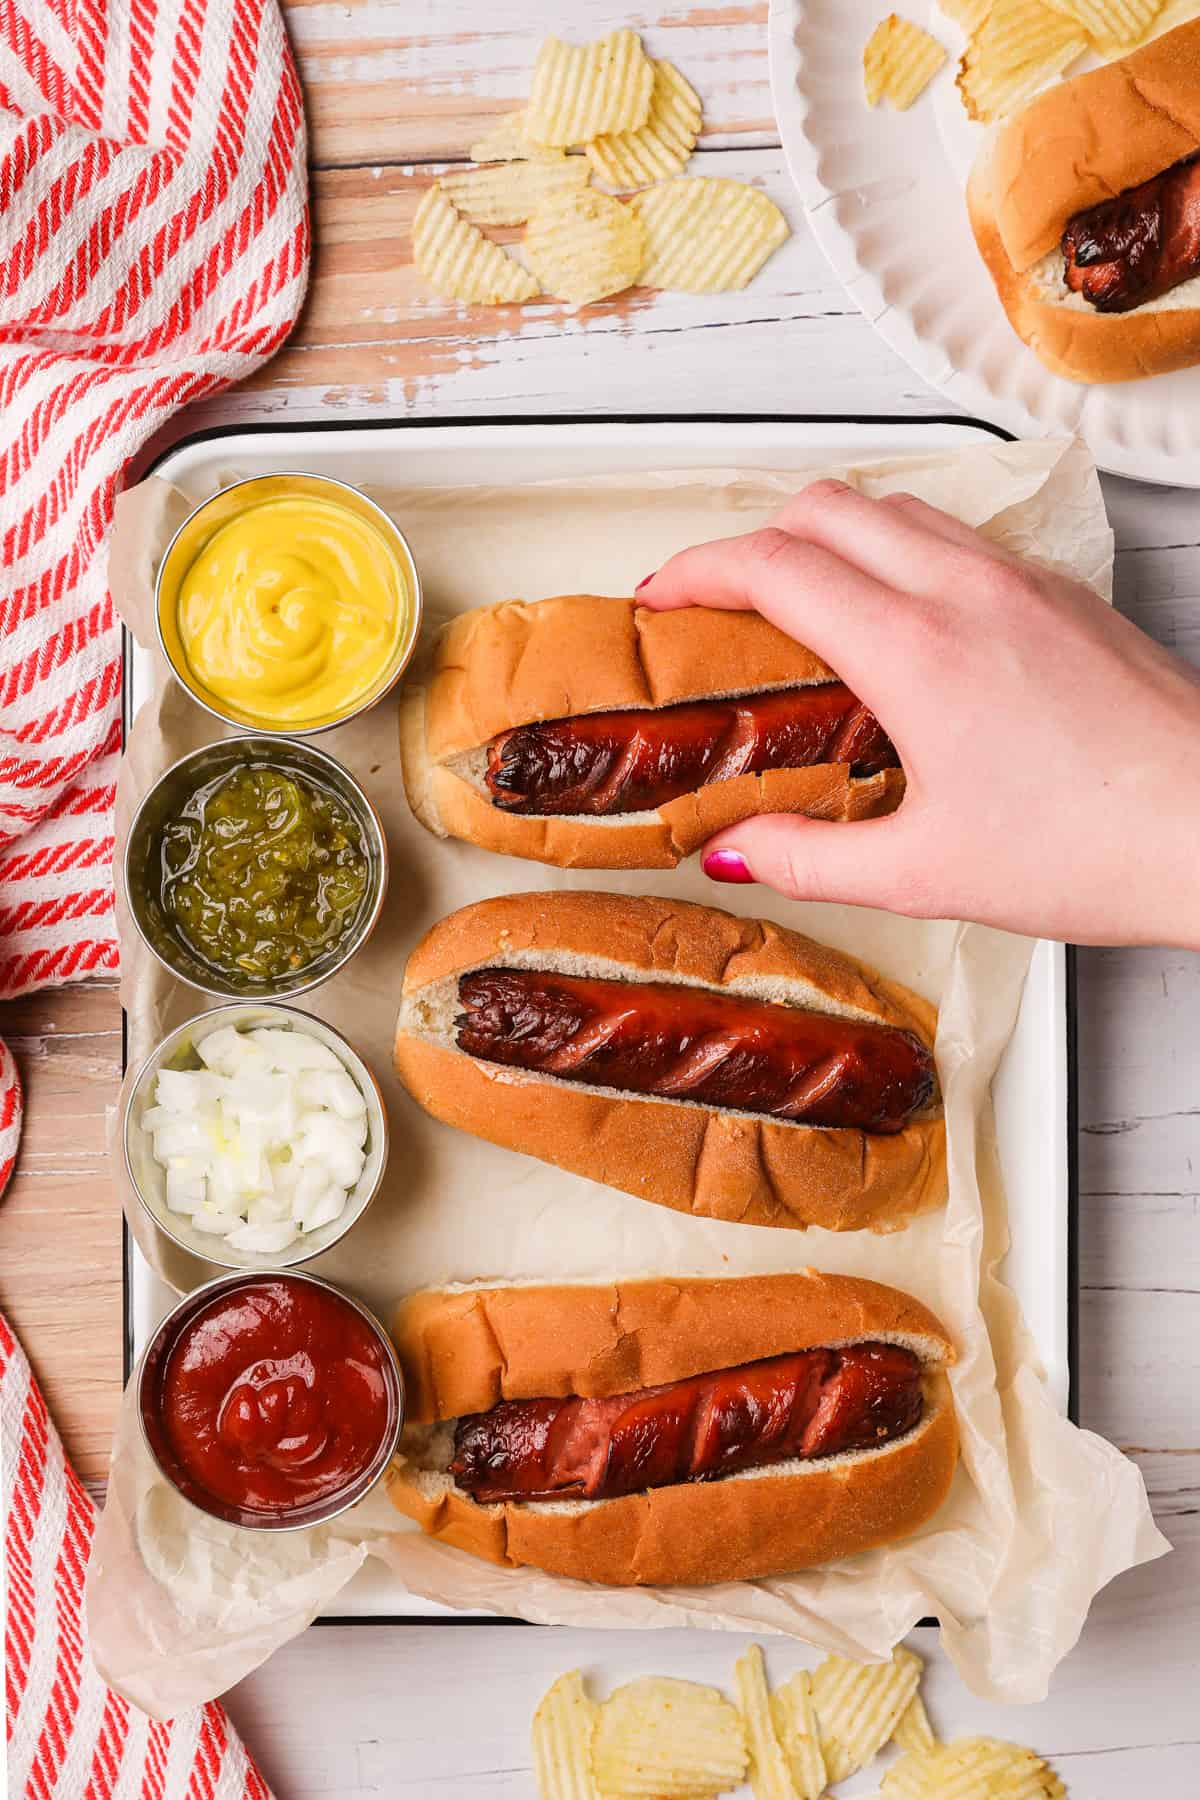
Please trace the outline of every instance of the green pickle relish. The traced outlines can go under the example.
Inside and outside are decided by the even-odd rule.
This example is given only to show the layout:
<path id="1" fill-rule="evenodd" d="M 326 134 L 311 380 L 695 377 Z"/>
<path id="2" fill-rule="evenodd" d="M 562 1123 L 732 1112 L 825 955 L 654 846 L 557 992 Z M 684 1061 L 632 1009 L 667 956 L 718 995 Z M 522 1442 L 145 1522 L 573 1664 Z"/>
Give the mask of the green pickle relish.
<path id="1" fill-rule="evenodd" d="M 259 762 L 242 764 L 199 787 L 161 831 L 159 843 L 159 896 L 164 923 L 194 954 L 231 982 L 244 979 L 248 987 L 292 976 L 333 951 L 355 927 L 369 890 L 369 861 L 360 828 L 342 799 L 312 779 Z"/>

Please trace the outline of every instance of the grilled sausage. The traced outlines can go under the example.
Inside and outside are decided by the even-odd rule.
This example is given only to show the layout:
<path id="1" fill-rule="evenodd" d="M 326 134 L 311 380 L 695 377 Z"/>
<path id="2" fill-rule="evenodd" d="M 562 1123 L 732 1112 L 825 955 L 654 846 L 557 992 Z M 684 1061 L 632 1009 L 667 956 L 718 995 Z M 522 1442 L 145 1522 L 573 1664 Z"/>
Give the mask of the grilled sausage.
<path id="1" fill-rule="evenodd" d="M 1200 158 L 1192 156 L 1131 189 L 1074 215 L 1068 222 L 1062 238 L 1066 283 L 1101 313 L 1124 313 L 1164 294 L 1200 272 Z"/>
<path id="2" fill-rule="evenodd" d="M 612 815 L 651 810 L 706 785 L 746 774 L 825 763 L 849 763 L 856 775 L 869 775 L 900 764 L 896 752 L 875 717 L 841 682 L 828 682 L 732 699 L 715 699 L 658 708 L 603 712 L 521 726 L 503 733 L 490 742 L 485 780 L 493 805 L 511 813 L 557 815 Z"/>
<path id="3" fill-rule="evenodd" d="M 868 1342 L 838 1349 L 820 1348 L 787 1354 L 613 1397 L 515 1400 L 458 1420 L 450 1471 L 459 1486 L 478 1502 L 563 1498 L 606 1499 L 678 1483 L 702 1481 L 796 1458 L 821 1458 L 873 1447 L 913 1429 L 922 1413 L 921 1365 L 913 1352 L 894 1344 Z"/>
<path id="4" fill-rule="evenodd" d="M 894 1133 L 932 1097 L 933 1057 L 914 1035 L 896 1028 L 676 983 L 644 983 L 572 976 L 541 970 L 486 968 L 460 977 L 457 993 L 465 1010 L 455 1019 L 457 1046 L 470 1056 L 570 1081 L 762 1114 L 807 1125 Z"/>

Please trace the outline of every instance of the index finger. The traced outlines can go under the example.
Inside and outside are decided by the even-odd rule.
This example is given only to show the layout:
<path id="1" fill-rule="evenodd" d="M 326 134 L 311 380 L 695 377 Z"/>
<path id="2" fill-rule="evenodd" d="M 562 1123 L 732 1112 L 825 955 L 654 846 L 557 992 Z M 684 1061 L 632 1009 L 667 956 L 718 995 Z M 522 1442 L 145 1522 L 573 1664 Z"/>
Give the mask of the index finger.
<path id="1" fill-rule="evenodd" d="M 969 526 L 913 496 L 901 494 L 875 499 L 838 480 L 822 479 L 800 490 L 776 514 L 771 524 L 846 559 L 862 571 L 888 583 L 899 580 L 906 591 L 936 600 L 960 590 L 980 564 L 995 556 L 994 548 Z"/>
<path id="2" fill-rule="evenodd" d="M 774 527 L 698 546 L 675 555 L 638 590 L 637 602 L 659 611 L 697 605 L 734 610 L 754 610 L 823 659 L 869 703 L 880 672 L 901 655 L 905 596 L 830 552 Z"/>

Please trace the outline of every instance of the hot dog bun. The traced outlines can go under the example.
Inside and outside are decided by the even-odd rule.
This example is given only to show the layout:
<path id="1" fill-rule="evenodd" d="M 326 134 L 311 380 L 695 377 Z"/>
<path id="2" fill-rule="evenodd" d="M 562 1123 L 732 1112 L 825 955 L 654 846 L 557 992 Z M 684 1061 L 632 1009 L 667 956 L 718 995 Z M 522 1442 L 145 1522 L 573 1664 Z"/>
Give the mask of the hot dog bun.
<path id="1" fill-rule="evenodd" d="M 1200 281 L 1193 279 L 1168 294 L 1125 313 L 1101 313 L 1062 284 L 1059 242 L 1069 217 L 1146 180 L 1200 149 L 1200 23 L 1198 19 L 1175 29 L 1118 61 L 1048 88 L 1017 114 L 979 154 L 968 185 L 968 210 L 976 240 L 1013 328 L 1053 372 L 1083 383 L 1122 381 L 1165 372 L 1200 361 Z"/>
<path id="2" fill-rule="evenodd" d="M 813 1272 L 747 1277 L 642 1280 L 602 1286 L 516 1286 L 435 1291 L 415 1294 L 399 1308 L 392 1330 L 406 1378 L 408 1427 L 388 1486 L 393 1503 L 430 1535 L 498 1564 L 535 1566 L 555 1574 L 614 1585 L 700 1583 L 766 1577 L 852 1554 L 912 1534 L 937 1511 L 949 1491 L 959 1453 L 956 1422 L 945 1368 L 954 1361 L 954 1349 L 940 1321 L 911 1296 L 868 1280 Z M 901 1343 L 924 1363 L 924 1417 L 912 1432 L 883 1447 L 605 1500 L 478 1504 L 457 1487 L 446 1469 L 450 1435 L 437 1424 L 509 1399 L 620 1393 L 795 1350 L 866 1339 Z"/>
<path id="3" fill-rule="evenodd" d="M 892 1135 L 811 1127 L 706 1105 L 589 1087 L 476 1060 L 456 1048 L 457 979 L 470 969 L 487 966 L 542 968 L 627 979 L 679 981 L 898 1027 L 932 1047 L 937 1013 L 926 1001 L 851 959 L 786 928 L 668 899 L 566 891 L 495 897 L 457 911 L 433 927 L 408 959 L 395 1048 L 395 1067 L 410 1094 L 434 1117 L 478 1136 L 652 1201 L 701 1216 L 757 1225 L 892 1230 L 945 1199 L 945 1138 L 940 1106 L 934 1105 Z"/>
<path id="4" fill-rule="evenodd" d="M 425 679 L 409 682 L 401 704 L 401 752 L 406 792 L 414 814 L 434 834 L 461 838 L 490 850 L 565 867 L 622 868 L 672 867 L 721 828 L 762 812 L 798 812 L 833 820 L 873 817 L 894 810 L 903 795 L 904 777 L 896 768 L 855 780 L 846 764 L 825 764 L 714 783 L 652 811 L 605 817 L 514 815 L 493 805 L 481 780 L 481 748 L 502 731 L 536 721 L 834 681 L 836 676 L 818 657 L 755 614 L 698 609 L 655 614 L 630 599 L 575 594 L 531 603 L 513 601 L 463 614 L 442 630 Z"/>

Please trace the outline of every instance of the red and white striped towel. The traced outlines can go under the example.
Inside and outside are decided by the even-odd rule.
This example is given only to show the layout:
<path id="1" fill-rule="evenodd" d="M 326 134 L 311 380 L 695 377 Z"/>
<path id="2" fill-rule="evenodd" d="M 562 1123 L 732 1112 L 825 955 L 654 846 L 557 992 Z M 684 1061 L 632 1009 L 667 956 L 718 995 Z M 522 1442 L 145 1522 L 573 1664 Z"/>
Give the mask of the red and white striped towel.
<path id="1" fill-rule="evenodd" d="M 11 1176 L 15 1163 L 22 1117 L 22 1087 L 15 1061 L 7 1046 L 0 1039 L 0 1200 Z"/>
<path id="2" fill-rule="evenodd" d="M 106 583 L 107 534 L 128 461 L 178 407 L 254 371 L 288 335 L 303 297 L 310 248 L 300 91 L 275 0 L 0 0 L 0 790 L 0 998 L 117 966 L 111 874 L 113 801 L 120 740 L 120 637 Z M 83 1584 L 95 1509 L 67 1464 L 21 1349 L 0 1317 L 0 1478 L 7 1592 L 6 1693 L 9 1793 L 24 1800 L 270 1800 L 266 1785 L 215 1703 L 167 1724 L 153 1722 L 103 1685 L 92 1667 L 83 1612 Z M 15 1153 L 20 1093 L 10 1059 L 0 1045 L 0 1189 Z"/>
<path id="3" fill-rule="evenodd" d="M 24 1354 L 0 1315 L 0 1486 L 5 1524 L 7 1611 L 5 1645 L 8 1791 L 13 1800 L 271 1800 L 270 1791 L 220 1706 L 215 1701 L 168 1722 L 155 1722 L 105 1686 L 92 1667 L 83 1604 L 84 1573 L 95 1524 L 95 1508 L 67 1462 Z"/>
<path id="4" fill-rule="evenodd" d="M 0 998 L 117 967 L 111 874 L 113 801 L 120 739 L 120 637 L 106 583 L 106 536 L 128 461 L 175 409 L 255 370 L 289 334 L 304 294 L 309 248 L 302 96 L 274 0 L 0 0 L 0 700 Z"/>

